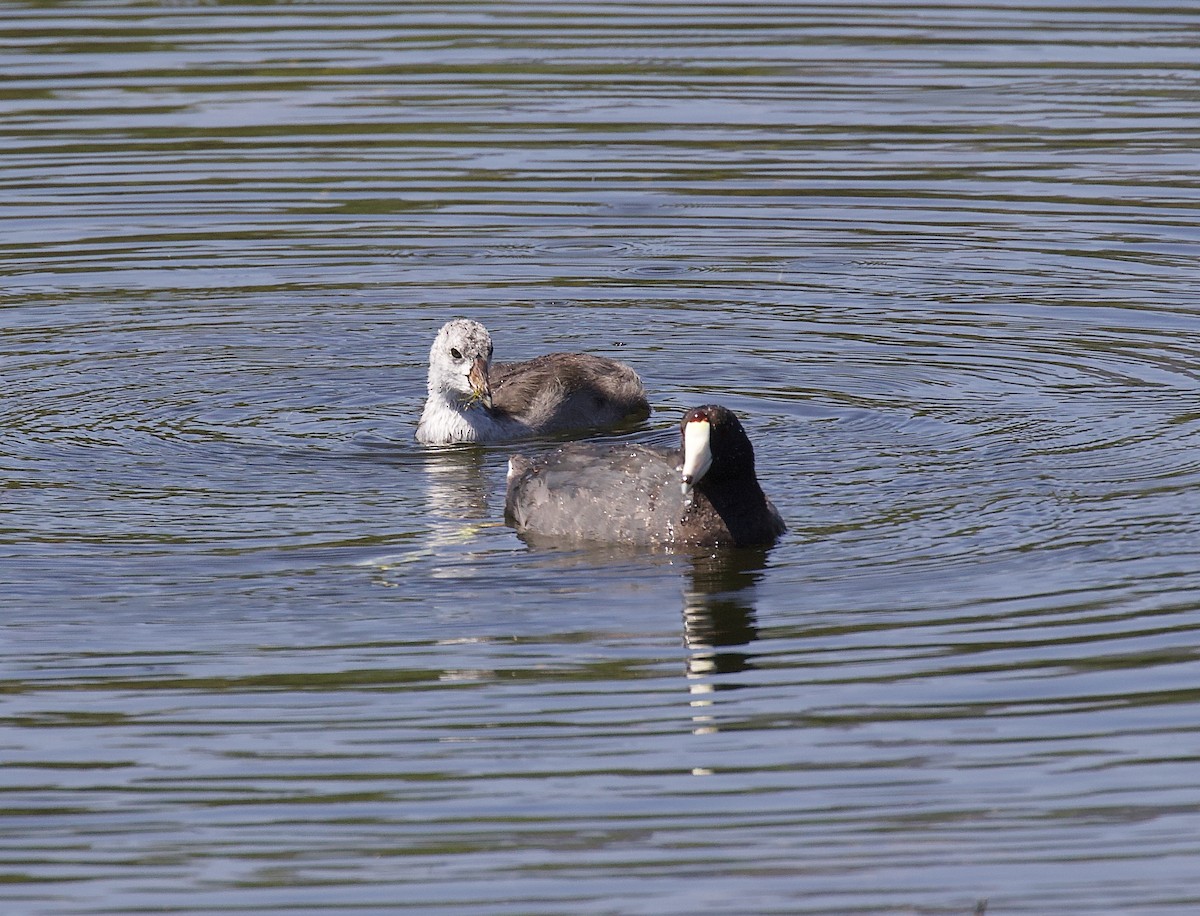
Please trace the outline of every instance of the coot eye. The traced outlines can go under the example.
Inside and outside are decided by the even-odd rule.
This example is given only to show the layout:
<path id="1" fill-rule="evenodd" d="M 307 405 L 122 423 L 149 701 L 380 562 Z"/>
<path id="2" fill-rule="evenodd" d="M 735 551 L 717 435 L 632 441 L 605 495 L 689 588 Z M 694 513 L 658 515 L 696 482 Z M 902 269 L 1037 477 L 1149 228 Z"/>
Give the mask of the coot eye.
<path id="1" fill-rule="evenodd" d="M 451 348 L 450 353 L 453 359 L 458 360 L 462 360 L 462 353 L 456 348 Z"/>

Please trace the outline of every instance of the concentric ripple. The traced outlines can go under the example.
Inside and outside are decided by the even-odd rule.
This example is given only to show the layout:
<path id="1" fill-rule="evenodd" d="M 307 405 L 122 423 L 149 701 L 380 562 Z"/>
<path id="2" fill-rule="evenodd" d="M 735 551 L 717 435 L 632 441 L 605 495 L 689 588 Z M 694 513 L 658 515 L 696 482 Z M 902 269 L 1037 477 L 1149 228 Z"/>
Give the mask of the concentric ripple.
<path id="1" fill-rule="evenodd" d="M 0 21 L 0 205 L 6 218 L 0 244 L 0 639 L 5 707 L 0 753 L 0 870 L 10 908 L 29 913 L 227 912 L 636 913 L 1141 913 L 1180 916 L 1198 911 L 1196 743 L 1200 569 L 1200 219 L 1197 12 L 1182 4 L 991 4 L 375 3 L 284 5 L 15 4 Z M 651 390 L 655 416 L 619 439 L 671 444 L 682 409 L 714 400 L 739 411 L 755 443 L 759 476 L 791 529 L 774 549 L 714 557 L 526 547 L 501 520 L 506 459 L 550 442 L 429 452 L 413 442 L 430 341 L 443 320 L 462 313 L 487 323 L 502 361 L 557 350 L 595 351 L 630 361 Z"/>

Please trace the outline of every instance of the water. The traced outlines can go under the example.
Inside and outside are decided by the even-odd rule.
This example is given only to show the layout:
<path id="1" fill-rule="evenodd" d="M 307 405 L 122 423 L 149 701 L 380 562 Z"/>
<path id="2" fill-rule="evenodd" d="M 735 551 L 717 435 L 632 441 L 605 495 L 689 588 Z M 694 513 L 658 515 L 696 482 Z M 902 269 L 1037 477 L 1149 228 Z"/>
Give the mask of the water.
<path id="1" fill-rule="evenodd" d="M 0 863 L 6 914 L 421 912 L 466 913 L 973 913 L 1189 913 L 1200 907 L 1200 662 L 1200 409 L 1199 14 L 1187 4 L 1031 3 L 975 5 L 413 4 L 204 5 L 10 4 L 0 18 L 0 236 L 2 413 Z M 412 442 L 432 334 L 459 313 L 487 323 L 501 360 L 575 348 L 627 359 L 647 380 L 656 414 L 629 437 L 665 444 L 683 407 L 716 400 L 740 412 L 757 447 L 762 481 L 791 526 L 775 549 L 716 558 L 529 549 L 500 521 L 507 447 L 426 452 Z"/>

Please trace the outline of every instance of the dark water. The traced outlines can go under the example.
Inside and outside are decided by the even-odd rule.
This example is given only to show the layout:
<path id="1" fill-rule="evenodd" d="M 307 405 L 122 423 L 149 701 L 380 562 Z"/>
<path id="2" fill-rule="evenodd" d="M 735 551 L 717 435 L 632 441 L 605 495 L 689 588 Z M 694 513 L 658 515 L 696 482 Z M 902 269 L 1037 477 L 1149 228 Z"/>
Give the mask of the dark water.
<path id="1" fill-rule="evenodd" d="M 362 4 L 290 5 L 9 4 L 0 15 L 0 380 L 0 679 L 0 896 L 8 913 L 795 913 L 990 913 L 1194 914 L 1200 907 L 1200 15 L 1192 4 Z M 657 413 L 631 437 L 666 443 L 682 407 L 717 400 L 740 412 L 757 445 L 762 479 L 792 528 L 773 551 L 712 558 L 528 549 L 500 521 L 506 448 L 423 451 L 412 442 L 432 334 L 459 313 L 488 323 L 501 359 L 572 348 L 620 356 L 643 373 Z"/>

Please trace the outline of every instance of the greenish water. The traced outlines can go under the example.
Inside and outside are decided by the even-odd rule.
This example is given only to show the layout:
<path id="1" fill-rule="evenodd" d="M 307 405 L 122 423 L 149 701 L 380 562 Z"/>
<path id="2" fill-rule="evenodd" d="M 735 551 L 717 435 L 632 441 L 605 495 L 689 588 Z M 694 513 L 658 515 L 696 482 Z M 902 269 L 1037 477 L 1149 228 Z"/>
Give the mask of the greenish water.
<path id="1" fill-rule="evenodd" d="M 0 877 L 6 914 L 229 913 L 966 913 L 1191 914 L 1200 906 L 1200 520 L 1200 152 L 1200 13 L 1187 4 L 376 4 L 9 4 L 0 20 L 0 595 Z M 739 412 L 757 447 L 760 477 L 791 529 L 772 551 L 708 558 L 528 549 L 501 521 L 507 448 L 428 451 L 413 442 L 432 334 L 455 314 L 486 322 L 501 360 L 573 348 L 622 357 L 645 378 L 656 414 L 627 437 L 665 444 L 683 407 L 715 400 Z"/>

